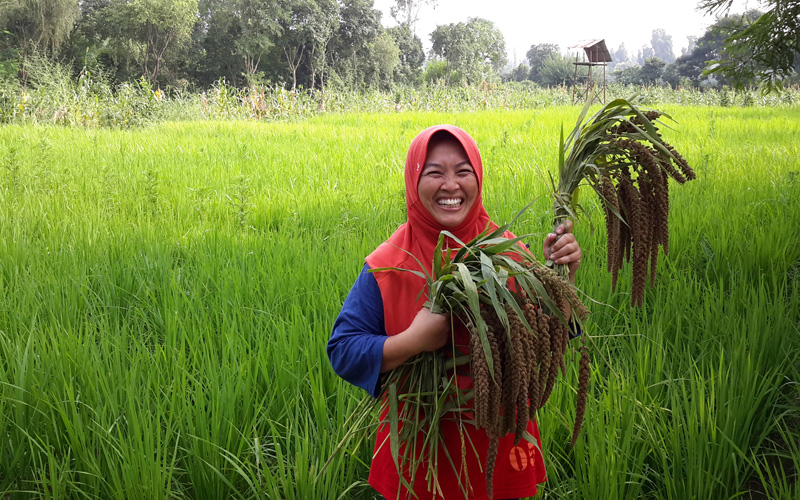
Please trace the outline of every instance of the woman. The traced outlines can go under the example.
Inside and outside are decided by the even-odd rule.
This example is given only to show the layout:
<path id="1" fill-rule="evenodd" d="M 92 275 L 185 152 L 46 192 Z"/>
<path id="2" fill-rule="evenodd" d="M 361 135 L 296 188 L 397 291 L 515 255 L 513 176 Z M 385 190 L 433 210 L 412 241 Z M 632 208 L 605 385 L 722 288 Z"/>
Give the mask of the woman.
<path id="1" fill-rule="evenodd" d="M 364 389 L 374 397 L 380 395 L 380 375 L 398 366 L 416 354 L 441 348 L 451 339 L 449 316 L 433 313 L 422 306 L 427 297 L 418 295 L 426 283 L 412 273 L 393 271 L 369 273 L 368 269 L 391 267 L 418 269 L 419 265 L 409 253 L 418 258 L 429 270 L 440 231 L 447 230 L 463 241 L 471 240 L 486 228 L 491 221 L 482 204 L 483 167 L 477 145 L 466 132 L 456 126 L 440 125 L 423 130 L 411 143 L 405 166 L 406 203 L 408 220 L 385 242 L 366 258 L 366 264 L 345 301 L 328 344 L 328 353 L 334 370 L 347 381 Z M 484 470 L 489 441 L 484 431 L 468 425 L 460 430 L 455 421 L 444 421 L 442 425 L 443 442 L 458 471 L 468 471 L 469 478 L 459 476 L 449 464 L 437 471 L 441 492 L 435 495 L 426 490 L 426 466 L 419 467 L 415 478 L 413 497 L 402 485 L 387 442 L 388 426 L 379 426 L 369 479 L 370 485 L 386 498 L 453 499 L 464 498 L 463 485 L 468 485 L 468 499 L 487 499 Z M 515 447 L 513 434 L 500 439 L 494 478 L 494 498 L 503 499 L 530 496 L 536 494 L 536 485 L 546 479 L 540 452 L 541 447 L 523 442 Z M 544 242 L 544 258 L 552 258 L 559 264 L 569 264 L 571 282 L 581 261 L 581 251 L 568 225 L 557 230 L 561 237 L 549 233 Z M 459 325 L 453 335 L 458 348 L 468 345 L 465 329 Z M 535 421 L 528 424 L 528 432 L 540 441 Z M 461 432 L 467 432 L 472 446 L 465 446 Z M 448 241 L 449 248 L 458 247 L 454 241 Z M 459 385 L 472 383 L 461 378 Z"/>

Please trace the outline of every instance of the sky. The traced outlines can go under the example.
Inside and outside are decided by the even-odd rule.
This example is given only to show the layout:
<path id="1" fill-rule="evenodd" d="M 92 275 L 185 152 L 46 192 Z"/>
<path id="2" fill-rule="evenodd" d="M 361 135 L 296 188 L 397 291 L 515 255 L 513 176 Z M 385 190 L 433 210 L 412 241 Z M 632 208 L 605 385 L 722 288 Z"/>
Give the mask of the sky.
<path id="1" fill-rule="evenodd" d="M 555 43 L 567 54 L 567 48 L 585 40 L 604 39 L 609 50 L 616 50 L 622 42 L 632 57 L 645 45 L 649 45 L 653 29 L 663 29 L 672 37 L 673 51 L 677 57 L 688 44 L 687 35 L 701 36 L 716 18 L 696 10 L 698 0 L 616 0 L 607 2 L 583 0 L 556 1 L 526 0 L 439 0 L 435 9 L 425 5 L 421 10 L 415 33 L 421 38 L 427 53 L 430 47 L 429 34 L 439 25 L 466 21 L 471 17 L 480 17 L 492 21 L 504 35 L 509 62 L 523 62 L 527 51 L 532 44 Z M 388 13 L 395 0 L 375 0 L 375 7 L 383 12 L 382 23 L 387 27 L 397 24 Z M 759 8 L 758 0 L 735 0 L 731 12 L 740 13 L 749 8 Z"/>

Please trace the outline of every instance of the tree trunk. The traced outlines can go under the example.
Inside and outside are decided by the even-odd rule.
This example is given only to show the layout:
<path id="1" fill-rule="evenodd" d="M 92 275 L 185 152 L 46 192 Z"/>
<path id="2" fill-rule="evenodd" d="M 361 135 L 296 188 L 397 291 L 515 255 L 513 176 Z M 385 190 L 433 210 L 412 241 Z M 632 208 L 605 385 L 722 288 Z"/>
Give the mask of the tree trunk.
<path id="1" fill-rule="evenodd" d="M 311 76 L 311 82 L 310 89 L 314 90 L 313 89 L 315 84 L 316 78 L 316 70 L 317 70 L 314 57 L 316 52 L 316 45 L 312 45 L 312 48 L 310 56 Z"/>
<path id="2" fill-rule="evenodd" d="M 286 44 L 283 48 L 290 70 L 292 73 L 293 80 L 292 91 L 294 92 L 296 89 L 296 73 L 305 50 L 305 46 L 302 46 L 298 56 L 298 51 L 297 47 L 292 47 L 291 50 L 287 50 Z"/>
<path id="3" fill-rule="evenodd" d="M 142 65 L 143 74 L 149 81 L 151 85 L 155 85 L 160 69 L 164 54 L 175 34 L 174 32 L 167 32 L 162 46 L 159 46 L 159 36 L 158 29 L 148 23 L 147 26 L 148 35 L 144 50 Z M 149 56 L 152 52 L 155 62 L 151 73 L 149 69 Z"/>
<path id="4" fill-rule="evenodd" d="M 244 58 L 245 71 L 248 77 L 252 77 L 257 72 L 260 62 L 261 54 L 256 59 L 252 56 L 246 55 Z M 248 82 L 251 80 L 248 78 Z"/>

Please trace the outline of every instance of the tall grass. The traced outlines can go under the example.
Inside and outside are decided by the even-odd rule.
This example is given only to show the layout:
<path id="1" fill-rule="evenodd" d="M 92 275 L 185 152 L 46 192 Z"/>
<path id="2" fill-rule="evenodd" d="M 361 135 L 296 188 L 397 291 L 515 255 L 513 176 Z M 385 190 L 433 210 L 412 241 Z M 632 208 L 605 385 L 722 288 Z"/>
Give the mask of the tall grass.
<path id="1" fill-rule="evenodd" d="M 235 88 L 221 79 L 208 90 L 194 91 L 183 89 L 154 89 L 145 79 L 118 84 L 100 70 L 84 69 L 77 78 L 73 78 L 68 67 L 44 58 L 32 58 L 25 66 L 30 79 L 25 89 L 14 81 L 0 81 L 0 123 L 69 125 L 90 128 L 130 128 L 163 121 L 208 120 L 237 120 L 268 121 L 305 118 L 329 113 L 450 112 L 544 108 L 572 104 L 573 92 L 568 87 L 542 88 L 531 82 L 475 85 L 462 87 L 431 84 L 419 88 L 399 86 L 390 91 L 342 88 L 331 85 L 323 91 L 316 89 L 287 90 L 281 86 L 263 85 Z M 608 99 L 627 98 L 636 93 L 641 94 L 640 100 L 643 104 L 736 107 L 796 107 L 800 100 L 800 89 L 790 88 L 779 94 L 763 95 L 756 91 L 734 92 L 728 89 L 674 89 L 659 86 L 645 87 L 611 84 L 606 93 Z"/>
<path id="2" fill-rule="evenodd" d="M 373 498 L 365 482 L 371 450 L 370 441 L 340 454 L 317 482 L 316 474 L 344 433 L 346 419 L 362 395 L 334 375 L 325 356 L 325 342 L 342 301 L 368 254 L 404 220 L 402 164 L 408 143 L 419 130 L 434 123 L 451 122 L 473 133 L 485 158 L 487 211 L 498 221 L 509 220 L 527 201 L 538 199 L 516 229 L 544 235 L 550 228 L 550 203 L 538 168 L 555 169 L 559 124 L 571 124 L 579 110 L 569 106 L 530 111 L 493 111 L 465 114 L 416 113 L 327 115 L 283 123 L 220 121 L 163 124 L 132 131 L 6 125 L 0 129 L 0 492 L 14 498 Z M 568 447 L 577 372 L 557 387 L 539 418 L 549 479 L 540 496 L 551 498 L 728 498 L 760 490 L 771 498 L 795 498 L 798 491 L 791 468 L 800 466 L 798 380 L 800 344 L 800 179 L 797 163 L 800 128 L 794 110 L 665 107 L 680 123 L 668 137 L 698 171 L 698 180 L 672 192 L 670 256 L 660 259 L 656 287 L 646 293 L 642 311 L 629 309 L 626 282 L 613 295 L 604 268 L 602 213 L 592 198 L 581 200 L 596 223 L 593 234 L 585 221 L 576 227 L 585 254 L 577 284 L 597 301 L 588 332 L 595 344 L 590 402 L 581 439 L 573 450 Z"/>

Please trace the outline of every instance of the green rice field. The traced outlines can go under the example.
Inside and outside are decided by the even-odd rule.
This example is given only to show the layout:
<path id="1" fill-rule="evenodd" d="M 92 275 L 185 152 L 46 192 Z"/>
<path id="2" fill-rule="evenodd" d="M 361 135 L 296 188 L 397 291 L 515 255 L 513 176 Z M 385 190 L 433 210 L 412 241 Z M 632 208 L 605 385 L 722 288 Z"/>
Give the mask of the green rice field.
<path id="1" fill-rule="evenodd" d="M 337 455 L 321 475 L 322 466 L 346 431 L 345 422 L 364 393 L 337 378 L 324 349 L 334 320 L 366 256 L 405 219 L 403 164 L 409 141 L 424 127 L 441 122 L 459 125 L 474 135 L 485 159 L 485 206 L 496 222 L 508 222 L 528 201 L 537 200 L 513 229 L 538 249 L 552 222 L 545 171 L 555 172 L 560 125 L 571 130 L 580 108 L 564 105 L 545 109 L 462 113 L 329 114 L 301 120 L 266 123 L 239 121 L 172 122 L 127 131 L 24 125 L 0 126 L 0 499 L 88 499 L 370 499 L 376 496 L 366 483 L 372 446 L 370 435 Z M 570 449 L 578 364 L 573 362 L 539 417 L 548 477 L 537 498 L 624 499 L 800 498 L 797 474 L 800 467 L 800 108 L 672 107 L 663 108 L 677 120 L 663 135 L 689 160 L 699 178 L 683 186 L 671 185 L 670 254 L 659 258 L 658 276 L 641 309 L 630 309 L 630 267 L 622 273 L 616 294 L 606 271 L 603 213 L 586 189 L 580 200 L 590 217 L 575 225 L 585 255 L 576 282 L 589 297 L 593 368 L 586 419 L 577 447 Z"/>

